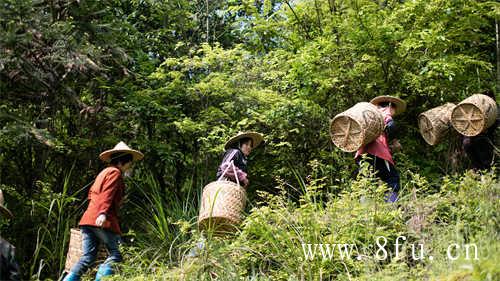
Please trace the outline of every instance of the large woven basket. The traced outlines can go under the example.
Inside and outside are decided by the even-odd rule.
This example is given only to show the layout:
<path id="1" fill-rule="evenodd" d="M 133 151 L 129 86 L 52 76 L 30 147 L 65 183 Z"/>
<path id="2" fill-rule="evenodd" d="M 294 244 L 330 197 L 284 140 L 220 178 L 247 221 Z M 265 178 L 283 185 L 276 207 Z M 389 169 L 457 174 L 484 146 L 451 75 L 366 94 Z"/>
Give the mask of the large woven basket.
<path id="1" fill-rule="evenodd" d="M 382 134 L 384 127 L 384 119 L 383 114 L 379 111 L 375 105 L 366 102 L 362 102 L 355 105 L 349 109 L 335 116 L 330 125 L 330 133 L 333 143 L 342 150 L 348 152 L 354 152 L 364 145 L 368 144 Z"/>
<path id="2" fill-rule="evenodd" d="M 82 237 L 81 230 L 77 228 L 72 228 L 70 231 L 70 239 L 68 251 L 65 266 L 65 272 L 69 272 L 74 265 L 78 262 L 83 253 L 82 248 Z M 100 245 L 98 250 L 97 261 L 104 261 L 108 255 L 107 251 L 103 245 Z"/>
<path id="3" fill-rule="evenodd" d="M 446 135 L 451 127 L 450 118 L 451 120 L 451 114 L 456 104 L 450 103 L 446 103 L 446 104 L 433 108 L 424 112 L 419 115 L 418 119 L 419 129 L 422 136 L 427 143 L 431 145 L 435 145 L 436 144 L 443 140 Z"/>
<path id="4" fill-rule="evenodd" d="M 242 217 L 242 213 L 244 209 L 246 201 L 246 192 L 242 187 L 235 183 L 230 181 L 223 180 L 221 181 L 213 181 L 204 187 L 201 204 L 198 221 L 199 228 L 202 230 L 207 230 L 212 231 L 217 234 L 221 234 L 234 232 L 237 226 L 241 223 Z"/>
<path id="5" fill-rule="evenodd" d="M 494 124 L 497 116 L 497 109 L 496 102 L 491 98 L 482 94 L 475 94 L 465 99 L 456 106 L 452 112 L 451 118 L 451 122 L 454 128 L 461 134 L 467 136 L 475 136 L 485 131 Z"/>

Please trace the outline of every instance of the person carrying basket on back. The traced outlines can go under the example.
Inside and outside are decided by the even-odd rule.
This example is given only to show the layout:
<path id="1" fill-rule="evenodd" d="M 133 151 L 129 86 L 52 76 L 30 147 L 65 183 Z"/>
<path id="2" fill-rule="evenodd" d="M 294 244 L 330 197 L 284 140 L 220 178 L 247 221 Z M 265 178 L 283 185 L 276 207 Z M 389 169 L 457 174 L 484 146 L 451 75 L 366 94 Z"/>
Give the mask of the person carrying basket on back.
<path id="1" fill-rule="evenodd" d="M 401 146 L 399 142 L 396 138 L 397 130 L 393 117 L 402 113 L 406 110 L 406 102 L 396 97 L 388 96 L 379 96 L 369 101 L 373 104 L 384 114 L 384 132 L 373 141 L 360 148 L 356 153 L 355 158 L 356 162 L 359 164 L 362 155 L 366 154 L 369 162 L 375 170 L 379 178 L 383 181 L 387 183 L 391 190 L 387 194 L 386 201 L 391 202 L 397 201 L 398 197 L 398 192 L 400 188 L 400 177 L 398 172 L 395 167 L 392 155 L 393 151 L 401 150 Z"/>
<path id="2" fill-rule="evenodd" d="M 484 132 L 476 136 L 468 137 L 470 136 L 461 136 L 462 143 L 462 147 L 470 161 L 471 168 L 476 171 L 481 170 L 489 170 L 494 163 L 495 155 L 499 153 L 497 146 L 496 133 L 497 129 L 500 125 L 500 107 L 497 102 L 497 114 L 495 123 Z M 493 91 L 487 90 L 481 93 L 491 98 L 496 102 L 496 97 Z"/>
<path id="3" fill-rule="evenodd" d="M 100 243 L 105 245 L 110 255 L 98 269 L 95 280 L 100 281 L 102 277 L 112 275 L 113 271 L 112 264 L 122 261 L 122 257 L 118 247 L 121 231 L 118 219 L 118 212 L 124 197 L 125 185 L 122 176 L 130 171 L 133 161 L 141 160 L 144 156 L 141 152 L 129 148 L 124 142 L 120 142 L 112 149 L 105 151 L 99 155 L 100 159 L 110 164 L 110 165 L 99 173 L 88 193 L 89 204 L 79 223 L 82 235 L 82 246 L 83 254 L 79 261 L 74 265 L 69 273 L 62 281 L 79 281 L 81 277 L 94 263 L 96 259 L 98 251 L 98 247 Z"/>

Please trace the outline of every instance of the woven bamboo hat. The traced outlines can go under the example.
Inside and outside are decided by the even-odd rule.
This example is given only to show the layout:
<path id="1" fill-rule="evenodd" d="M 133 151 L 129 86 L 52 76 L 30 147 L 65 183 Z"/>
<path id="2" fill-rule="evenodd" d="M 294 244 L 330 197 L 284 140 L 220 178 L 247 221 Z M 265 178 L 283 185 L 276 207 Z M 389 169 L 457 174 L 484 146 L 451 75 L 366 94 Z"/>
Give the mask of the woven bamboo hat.
<path id="1" fill-rule="evenodd" d="M 5 207 L 4 204 L 4 197 L 2 192 L 0 189 L 0 214 L 1 214 L 8 218 L 12 218 L 13 216 L 12 212 Z"/>
<path id="2" fill-rule="evenodd" d="M 122 141 L 120 141 L 113 149 L 107 150 L 101 153 L 99 156 L 100 159 L 106 162 L 110 162 L 111 160 L 110 158 L 112 154 L 119 153 L 130 154 L 133 156 L 133 160 L 136 161 L 143 159 L 144 155 L 140 151 L 134 150 L 129 147 Z"/>
<path id="3" fill-rule="evenodd" d="M 231 147 L 236 143 L 242 139 L 247 138 L 251 138 L 252 140 L 252 148 L 254 148 L 260 145 L 263 140 L 263 136 L 260 134 L 256 132 L 239 132 L 239 133 L 228 140 L 225 145 L 225 149 L 227 149 Z"/>
<path id="4" fill-rule="evenodd" d="M 405 101 L 397 97 L 391 96 L 379 96 L 374 98 L 369 102 L 375 105 L 379 105 L 381 103 L 385 102 L 389 102 L 395 105 L 395 114 L 393 115 L 398 115 L 404 112 L 405 111 L 407 106 Z"/>

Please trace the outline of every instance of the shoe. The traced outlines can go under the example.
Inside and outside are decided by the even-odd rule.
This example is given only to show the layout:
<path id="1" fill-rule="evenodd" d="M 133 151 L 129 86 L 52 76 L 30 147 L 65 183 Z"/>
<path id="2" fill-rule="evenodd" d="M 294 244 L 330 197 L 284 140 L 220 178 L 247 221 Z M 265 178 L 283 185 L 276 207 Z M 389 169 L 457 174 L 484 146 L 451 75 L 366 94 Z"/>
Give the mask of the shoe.
<path id="1" fill-rule="evenodd" d="M 396 192 L 390 191 L 386 193 L 385 201 L 388 203 L 396 203 L 394 202 L 398 201 L 398 193 Z"/>
<path id="2" fill-rule="evenodd" d="M 72 272 L 69 272 L 65 277 L 63 280 L 64 281 L 80 281 L 80 276 Z"/>
<path id="3" fill-rule="evenodd" d="M 95 281 L 101 281 L 103 277 L 113 275 L 113 273 L 114 273 L 111 265 L 109 264 L 103 264 L 101 265 L 100 265 L 96 275 Z"/>
<path id="4" fill-rule="evenodd" d="M 195 247 L 191 248 L 189 252 L 186 256 L 188 258 L 192 258 L 197 257 L 200 255 L 201 251 L 203 251 L 205 247 L 205 239 L 203 238 L 198 242 L 197 242 Z"/>

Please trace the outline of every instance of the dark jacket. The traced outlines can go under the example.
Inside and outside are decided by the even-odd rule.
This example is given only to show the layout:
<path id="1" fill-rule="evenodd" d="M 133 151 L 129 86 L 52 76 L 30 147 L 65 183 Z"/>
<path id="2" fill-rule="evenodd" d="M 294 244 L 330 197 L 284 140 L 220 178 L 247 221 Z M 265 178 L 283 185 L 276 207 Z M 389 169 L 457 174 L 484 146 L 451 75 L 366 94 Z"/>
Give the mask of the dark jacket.
<path id="1" fill-rule="evenodd" d="M 5 240 L 0 237 L 0 281 L 20 280 L 20 273 L 19 266 L 15 260 L 15 247 Z"/>
<path id="2" fill-rule="evenodd" d="M 470 160 L 472 168 L 480 170 L 490 168 L 494 158 L 494 151 L 496 143 L 496 130 L 500 123 L 500 107 L 497 105 L 498 112 L 496 121 L 487 131 L 476 136 L 470 137 L 463 136 L 462 141 L 463 148 Z"/>
<path id="3" fill-rule="evenodd" d="M 393 141 L 396 137 L 398 133 L 398 129 L 394 120 L 392 118 L 386 123 L 384 131 L 387 137 L 389 143 Z"/>
<path id="4" fill-rule="evenodd" d="M 218 168 L 216 176 L 217 180 L 221 176 L 224 171 L 221 168 L 222 164 L 226 163 L 227 162 L 234 161 L 235 166 L 237 167 L 244 172 L 247 173 L 247 164 L 248 160 L 240 149 L 233 148 L 229 148 L 231 149 L 227 149 L 225 153 L 222 161 Z"/>

